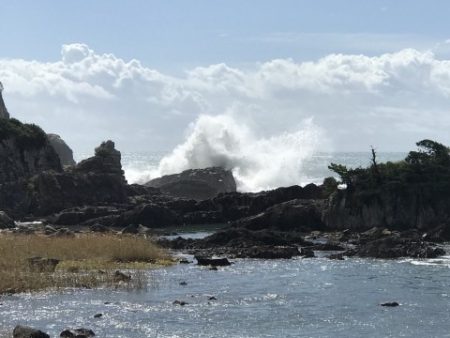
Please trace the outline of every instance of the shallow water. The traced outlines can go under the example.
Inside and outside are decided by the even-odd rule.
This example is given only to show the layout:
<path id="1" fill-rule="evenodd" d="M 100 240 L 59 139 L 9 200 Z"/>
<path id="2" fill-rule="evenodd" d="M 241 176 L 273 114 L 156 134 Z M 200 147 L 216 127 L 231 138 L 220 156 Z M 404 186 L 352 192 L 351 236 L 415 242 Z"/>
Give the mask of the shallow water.
<path id="1" fill-rule="evenodd" d="M 56 336 L 66 327 L 85 327 L 93 329 L 99 337 L 450 337 L 450 258 L 424 261 L 407 260 L 397 261 L 354 259 L 343 261 L 334 261 L 323 258 L 309 259 L 277 260 L 271 261 L 239 259 L 234 265 L 214 271 L 194 265 L 178 265 L 148 272 L 150 285 L 146 291 L 132 292 L 121 290 L 86 290 L 15 295 L 1 298 L 0 327 L 9 332 L 18 323 L 27 324 L 44 330 Z M 396 301 L 402 305 L 395 308 L 380 307 L 379 302 Z M 182 300 L 190 303 L 183 307 L 171 304 L 175 300 Z M 103 313 L 103 319 L 93 319 L 95 313 Z M 215 296 L 217 300 L 208 300 L 208 296 Z M 179 285 L 181 281 L 187 282 L 186 286 Z"/>

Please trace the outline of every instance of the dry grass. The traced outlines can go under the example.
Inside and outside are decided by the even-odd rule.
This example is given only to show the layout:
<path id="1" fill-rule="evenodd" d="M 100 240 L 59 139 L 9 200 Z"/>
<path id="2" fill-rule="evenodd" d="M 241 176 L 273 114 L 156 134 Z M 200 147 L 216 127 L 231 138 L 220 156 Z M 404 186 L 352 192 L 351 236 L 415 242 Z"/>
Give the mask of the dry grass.
<path id="1" fill-rule="evenodd" d="M 142 237 L 95 234 L 85 234 L 74 237 L 49 237 L 42 235 L 8 235 L 0 235 L 0 293 L 32 291 L 50 288 L 81 287 L 116 286 L 120 285 L 135 288 L 143 287 L 147 284 L 142 269 L 169 263 L 170 259 L 166 252 L 147 239 Z M 36 257 L 52 258 L 60 260 L 54 272 L 41 272 L 31 268 L 27 258 Z M 124 269 L 133 275 L 129 282 L 118 282 L 114 275 L 114 271 Z"/>

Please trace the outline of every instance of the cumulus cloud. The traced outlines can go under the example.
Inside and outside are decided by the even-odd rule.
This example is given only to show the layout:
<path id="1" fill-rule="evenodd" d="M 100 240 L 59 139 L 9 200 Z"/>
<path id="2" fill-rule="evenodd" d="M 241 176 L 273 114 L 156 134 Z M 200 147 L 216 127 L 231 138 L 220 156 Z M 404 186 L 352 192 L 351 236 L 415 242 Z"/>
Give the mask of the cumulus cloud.
<path id="1" fill-rule="evenodd" d="M 225 64 L 208 65 L 188 70 L 181 76 L 171 76 L 146 66 L 137 60 L 125 60 L 112 54 L 98 54 L 85 44 L 77 43 L 62 46 L 61 60 L 53 62 L 13 59 L 0 59 L 0 80 L 5 84 L 5 97 L 11 114 L 24 120 L 37 122 L 48 131 L 60 133 L 78 152 L 91 149 L 104 138 L 116 139 L 120 148 L 126 151 L 139 150 L 169 150 L 184 140 L 186 127 L 201 115 L 225 115 L 250 128 L 255 139 L 265 139 L 286 133 L 294 135 L 305 119 L 312 117 L 327 138 L 336 150 L 366 150 L 370 144 L 385 150 L 408 149 L 417 140 L 428 136 L 450 144 L 449 127 L 450 61 L 436 57 L 432 52 L 407 49 L 392 53 L 375 56 L 334 54 L 308 62 L 297 62 L 292 59 L 278 59 L 256 64 L 248 68 L 234 68 Z"/>

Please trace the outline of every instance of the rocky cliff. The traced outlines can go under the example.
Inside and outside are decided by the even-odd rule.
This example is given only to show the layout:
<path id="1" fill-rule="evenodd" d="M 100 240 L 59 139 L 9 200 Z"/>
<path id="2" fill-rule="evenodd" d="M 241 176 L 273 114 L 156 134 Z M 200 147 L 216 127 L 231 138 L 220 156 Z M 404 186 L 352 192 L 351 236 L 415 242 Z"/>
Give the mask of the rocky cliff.
<path id="1" fill-rule="evenodd" d="M 350 170 L 342 166 L 331 165 L 341 176 L 343 182 L 347 184 L 347 189 L 337 191 L 332 195 L 324 212 L 324 220 L 330 229 L 346 229 L 363 230 L 376 227 L 400 230 L 413 228 L 425 231 L 441 226 L 450 227 L 450 160 L 449 149 L 444 145 L 428 140 L 424 140 L 417 143 L 419 151 L 411 151 L 404 161 L 393 163 L 377 164 L 374 158 L 372 166 L 366 169 L 361 168 Z"/>
<path id="2" fill-rule="evenodd" d="M 52 170 L 59 172 L 62 170 L 58 156 L 49 143 L 44 132 L 38 127 L 34 125 L 24 124 L 14 119 L 0 119 L 0 184 L 7 182 L 12 182 L 29 177 L 40 172 L 47 170 Z"/>
<path id="3" fill-rule="evenodd" d="M 76 164 L 76 163 L 73 157 L 73 152 L 72 150 L 67 144 L 59 135 L 55 134 L 47 134 L 50 144 L 59 156 L 62 165 L 65 166 L 72 166 Z"/>
<path id="4" fill-rule="evenodd" d="M 3 86 L 1 82 L 0 83 L 0 118 L 9 118 L 9 114 L 3 99 L 2 93 L 3 91 Z"/>

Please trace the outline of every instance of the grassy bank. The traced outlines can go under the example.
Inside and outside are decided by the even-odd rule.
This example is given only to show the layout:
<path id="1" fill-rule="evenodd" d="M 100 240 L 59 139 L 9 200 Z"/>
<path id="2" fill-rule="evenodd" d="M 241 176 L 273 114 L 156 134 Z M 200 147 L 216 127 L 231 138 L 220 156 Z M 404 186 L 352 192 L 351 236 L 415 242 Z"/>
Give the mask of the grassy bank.
<path id="1" fill-rule="evenodd" d="M 50 288 L 115 286 L 120 285 L 135 288 L 146 286 L 146 281 L 142 269 L 168 263 L 170 259 L 167 253 L 149 240 L 141 237 L 94 234 L 84 234 L 73 237 L 49 237 L 42 235 L 8 235 L 0 235 L 0 293 L 13 292 L 35 291 Z M 49 258 L 59 260 L 56 266 L 47 265 L 37 266 L 29 261 L 33 257 Z M 132 269 L 132 277 L 129 281 L 123 276 L 118 276 L 115 272 L 122 269 Z"/>

